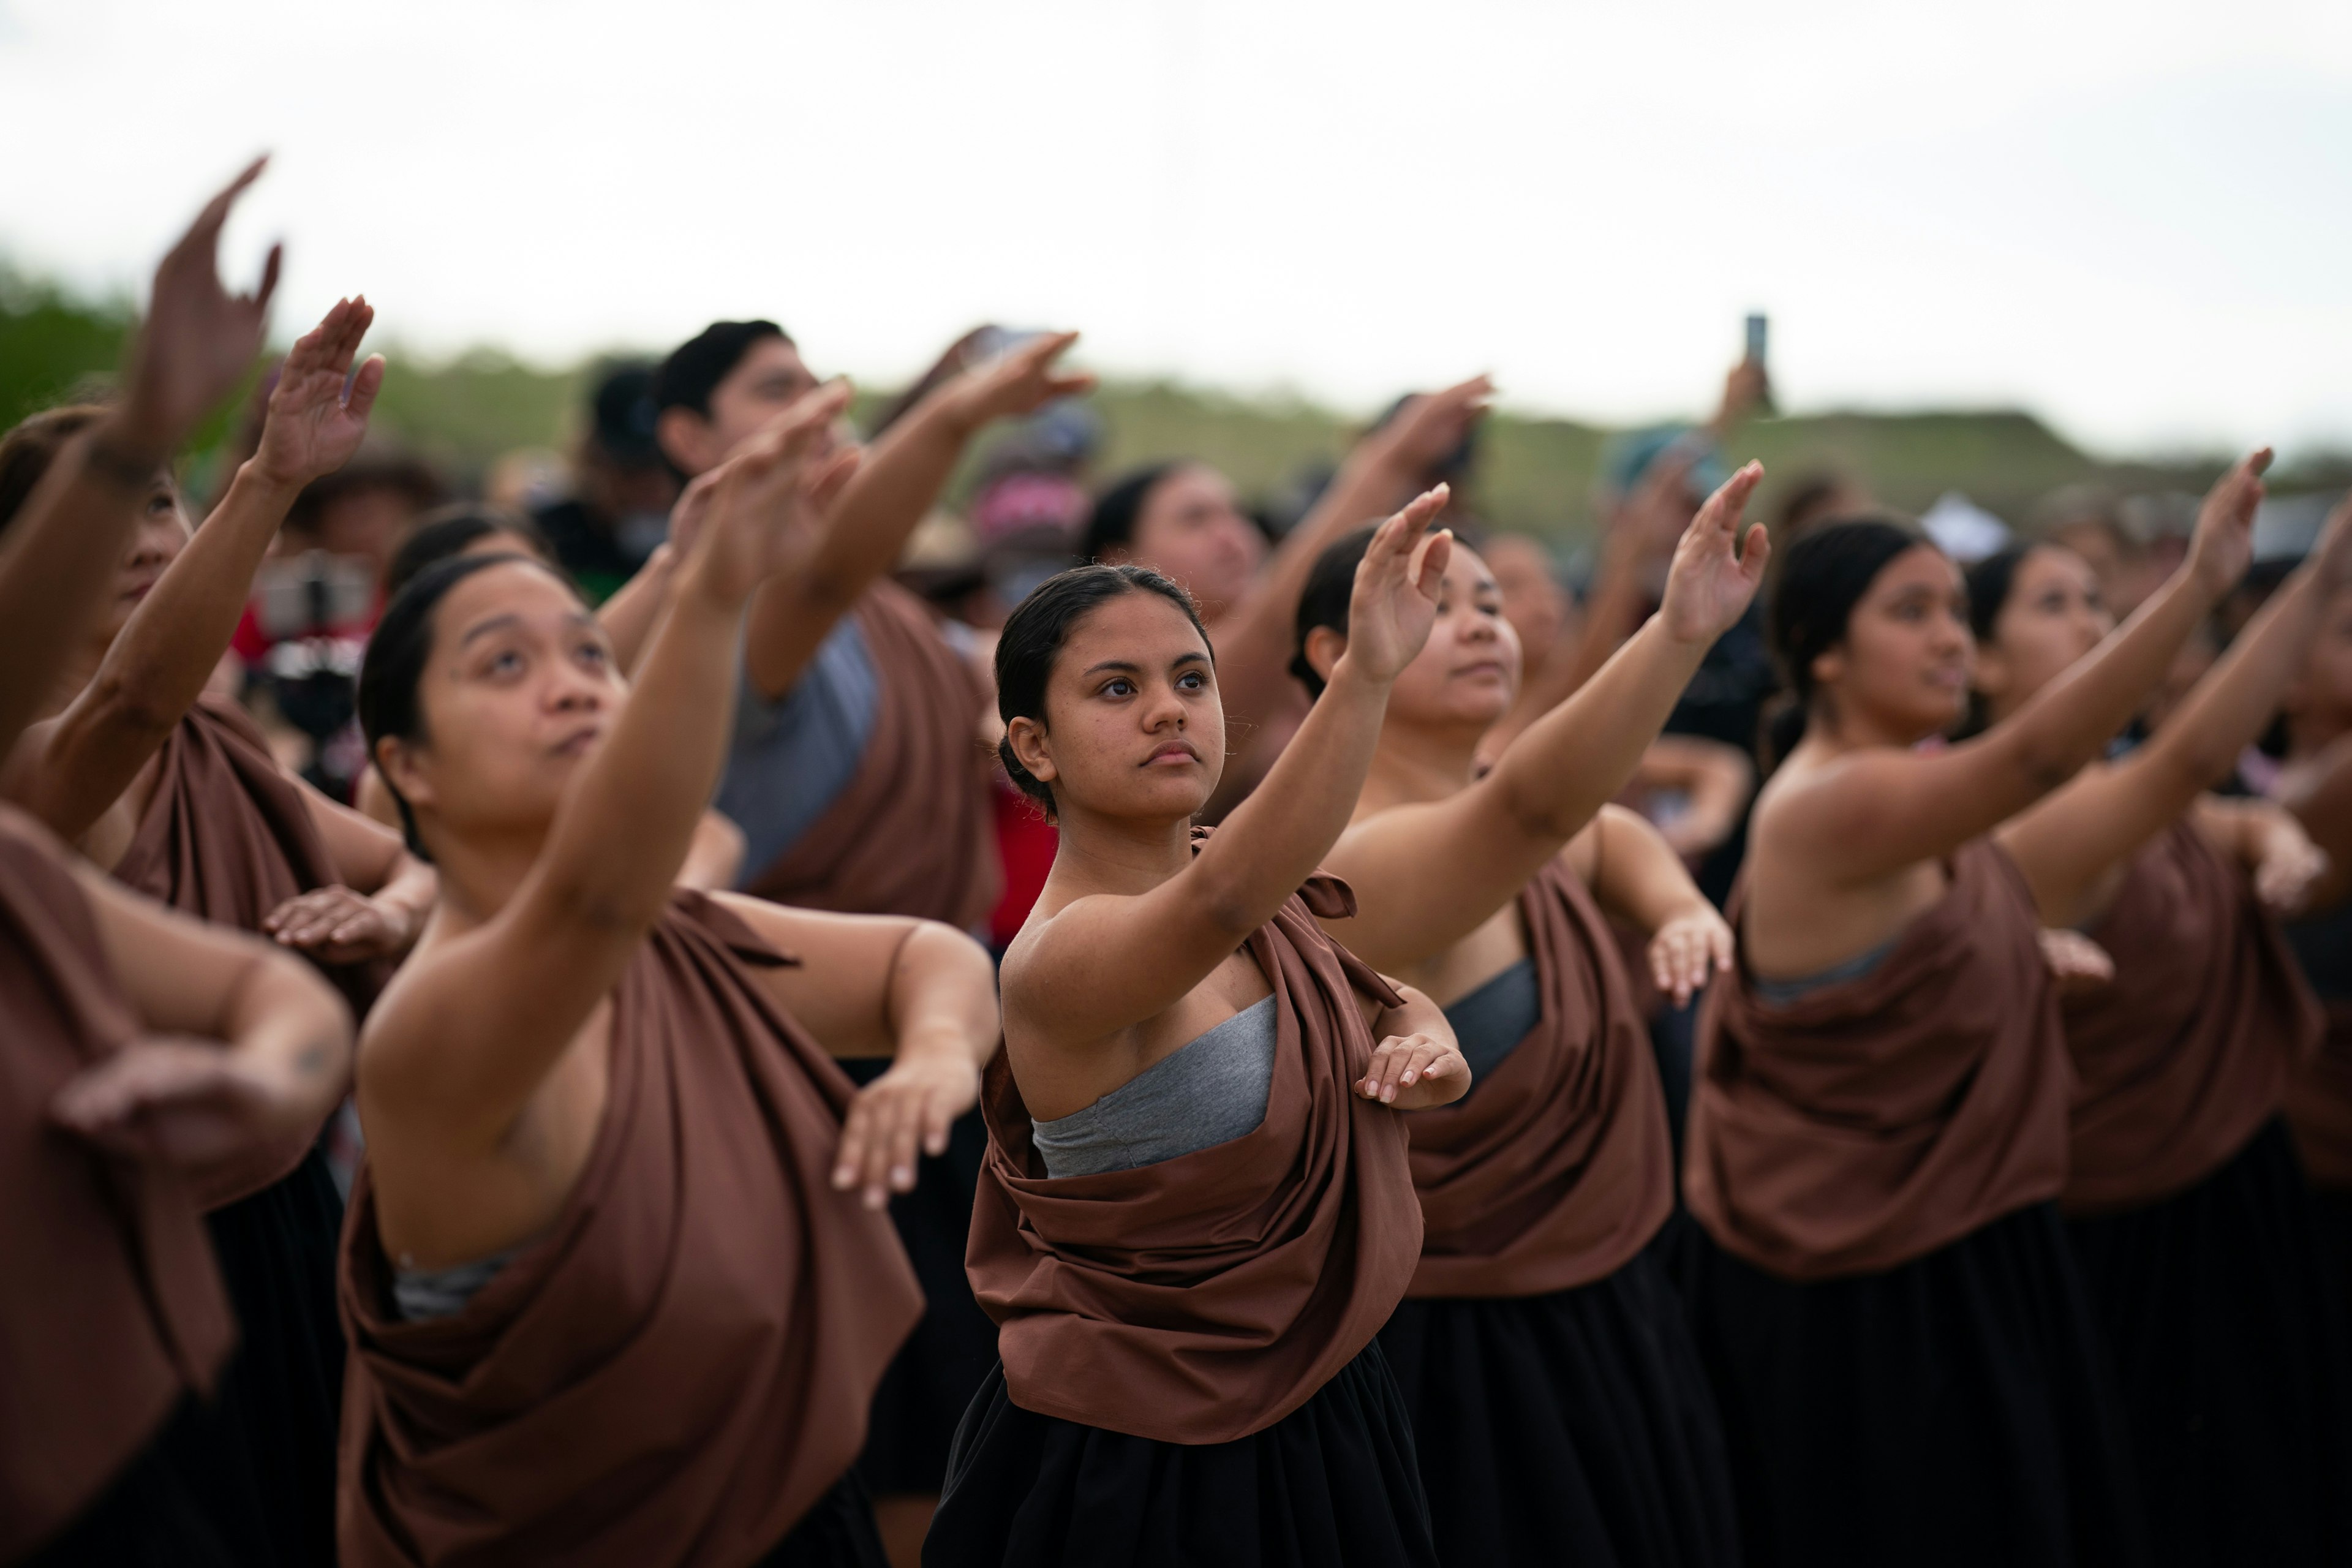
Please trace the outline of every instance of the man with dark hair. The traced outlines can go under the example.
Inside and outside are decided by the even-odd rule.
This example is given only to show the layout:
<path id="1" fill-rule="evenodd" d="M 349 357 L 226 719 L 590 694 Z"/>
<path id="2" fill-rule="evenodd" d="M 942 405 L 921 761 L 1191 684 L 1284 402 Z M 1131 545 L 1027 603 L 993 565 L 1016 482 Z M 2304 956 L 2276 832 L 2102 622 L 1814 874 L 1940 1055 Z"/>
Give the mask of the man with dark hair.
<path id="1" fill-rule="evenodd" d="M 771 582 L 752 601 L 743 630 L 742 682 L 728 765 L 715 804 L 745 835 L 743 889 L 784 903 L 850 912 L 921 916 L 975 930 L 988 914 L 998 881 L 983 721 L 991 716 L 990 686 L 972 648 L 960 648 L 920 601 L 878 573 L 894 561 L 981 427 L 1087 389 L 1092 379 L 1053 368 L 1075 334 L 1039 335 L 981 363 L 953 366 L 880 434 L 835 505 L 820 556 L 801 580 Z M 863 1469 L 895 1561 L 912 1562 L 942 1482 L 954 1426 L 994 1361 L 994 1328 L 973 1302 L 961 1264 L 981 1145 L 976 1114 L 901 1180 L 891 1208 L 929 1299 L 926 1315 L 878 1392 Z M 709 470 L 817 384 L 789 337 L 772 321 L 718 322 L 679 348 L 655 372 L 656 437 L 669 463 L 688 478 Z M 832 583 L 873 583 L 836 622 Z M 810 654 L 811 627 L 827 631 Z"/>
<path id="2" fill-rule="evenodd" d="M 597 383 L 591 403 L 591 422 L 575 452 L 573 494 L 535 510 L 533 518 L 546 533 L 557 559 L 594 602 L 603 602 L 635 575 L 666 536 L 667 516 L 680 489 L 679 478 L 663 456 L 656 438 L 657 415 L 652 366 L 625 363 L 609 368 Z"/>

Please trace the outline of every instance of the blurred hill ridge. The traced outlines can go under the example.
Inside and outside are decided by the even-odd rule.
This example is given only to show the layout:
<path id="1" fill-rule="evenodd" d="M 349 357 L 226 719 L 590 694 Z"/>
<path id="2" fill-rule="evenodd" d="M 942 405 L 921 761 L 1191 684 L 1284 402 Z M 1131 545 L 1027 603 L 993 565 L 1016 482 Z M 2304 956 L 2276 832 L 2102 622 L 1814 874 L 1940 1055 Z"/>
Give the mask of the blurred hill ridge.
<path id="1" fill-rule="evenodd" d="M 2062 487 L 2092 484 L 2126 492 L 2202 490 L 2231 458 L 2222 452 L 2116 461 L 2083 451 L 2027 410 L 1987 409 L 1908 412 L 1812 412 L 1748 422 L 1728 442 L 1728 458 L 1761 458 L 1769 476 L 1760 511 L 1768 515 L 1781 488 L 1828 470 L 1858 479 L 1888 506 L 1916 513 L 1953 489 L 2015 524 L 2031 521 L 2037 500 Z M 375 418 L 378 432 L 440 466 L 460 488 L 475 486 L 498 457 L 519 448 L 568 448 L 578 435 L 586 391 L 606 357 L 547 371 L 488 348 L 435 362 L 408 357 L 395 342 L 373 343 L 391 363 Z M 1292 396 L 1256 398 L 1166 381 L 1108 383 L 1093 399 L 1108 431 L 1095 470 L 1098 481 L 1134 463 L 1178 456 L 1202 458 L 1226 471 L 1247 497 L 1274 498 L 1316 464 L 1336 461 L 1362 423 Z M 0 265 L 0 427 L 106 379 L 116 367 L 134 313 L 128 300 L 87 300 Z M 1492 524 L 1575 541 L 1591 532 L 1593 487 L 1609 427 L 1501 410 L 1486 422 L 1472 508 Z M 2342 485 L 2352 479 L 2352 454 L 2329 456 L 2273 477 L 2279 492 Z M 199 435 L 200 449 L 223 439 L 227 416 Z M 1714 388 L 1693 388 L 1694 418 Z M 890 389 L 876 388 L 860 397 L 868 407 Z"/>

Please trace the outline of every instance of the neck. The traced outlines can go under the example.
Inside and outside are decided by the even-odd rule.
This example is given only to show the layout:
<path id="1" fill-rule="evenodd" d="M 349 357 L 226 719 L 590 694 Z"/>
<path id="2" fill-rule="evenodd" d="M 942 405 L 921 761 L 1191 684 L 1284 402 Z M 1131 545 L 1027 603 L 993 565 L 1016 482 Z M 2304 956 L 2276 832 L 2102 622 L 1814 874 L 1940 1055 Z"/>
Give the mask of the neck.
<path id="1" fill-rule="evenodd" d="M 440 882 L 440 905 L 445 917 L 462 929 L 470 929 L 492 920 L 514 896 L 545 848 L 546 829 L 544 824 L 535 829 L 483 835 L 463 842 L 434 842 L 433 848 Z M 446 835 L 435 835 L 436 839 L 446 840 Z"/>
<path id="2" fill-rule="evenodd" d="M 1108 817 L 1066 807 L 1059 813 L 1057 850 L 1050 875 L 1053 881 L 1064 884 L 1073 897 L 1097 893 L 1137 895 L 1152 889 L 1181 873 L 1192 862 L 1191 818 L 1170 820 Z"/>
<path id="3" fill-rule="evenodd" d="M 1809 711 L 1803 743 L 1832 755 L 1873 748 L 1889 748 L 1908 751 L 1936 732 L 1915 733 L 1907 727 L 1887 723 L 1852 704 L 1841 703 L 1832 693 L 1822 693 L 1815 698 Z"/>
<path id="4" fill-rule="evenodd" d="M 1407 723 L 1391 716 L 1382 725 L 1365 784 L 1360 795 L 1358 816 L 1400 805 L 1445 799 L 1463 789 L 1475 779 L 1477 745 L 1487 726 L 1423 726 Z"/>

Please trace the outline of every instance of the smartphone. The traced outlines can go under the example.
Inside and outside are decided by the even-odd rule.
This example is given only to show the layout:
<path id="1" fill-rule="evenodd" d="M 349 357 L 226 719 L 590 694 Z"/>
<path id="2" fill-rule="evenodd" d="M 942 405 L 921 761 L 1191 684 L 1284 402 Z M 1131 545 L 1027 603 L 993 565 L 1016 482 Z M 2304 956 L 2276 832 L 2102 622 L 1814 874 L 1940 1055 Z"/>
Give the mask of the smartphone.
<path id="1" fill-rule="evenodd" d="M 1745 319 L 1745 358 L 1760 365 L 1767 358 L 1768 317 L 1762 313 L 1749 313 Z"/>

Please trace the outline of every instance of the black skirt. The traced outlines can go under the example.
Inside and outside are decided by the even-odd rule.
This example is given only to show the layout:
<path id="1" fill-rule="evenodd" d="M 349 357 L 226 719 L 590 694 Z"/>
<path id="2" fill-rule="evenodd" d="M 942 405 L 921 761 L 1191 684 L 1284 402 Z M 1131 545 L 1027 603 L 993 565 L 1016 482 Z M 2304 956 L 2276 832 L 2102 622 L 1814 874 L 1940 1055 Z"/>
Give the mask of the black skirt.
<path id="1" fill-rule="evenodd" d="M 160 1436 L 111 1479 L 99 1497 L 17 1568 L 238 1568 L 241 1558 L 223 1542 L 203 1500 L 162 1456 Z M 167 1434 L 187 1418 L 193 1401 L 184 1401 L 163 1428 Z"/>
<path id="2" fill-rule="evenodd" d="M 1966 1568 L 2089 1568 L 2148 1563 L 2148 1546 L 2105 1349 L 2055 1206 L 2044 1203 L 2003 1217 L 1929 1255 L 1883 1273 L 1801 1284 L 1759 1269 L 1720 1249 L 1700 1226 L 1686 1227 L 1680 1269 L 1695 1336 L 1722 1413 L 1748 1568 L 1857 1563 Z"/>
<path id="3" fill-rule="evenodd" d="M 1579 1288 L 1533 1298 L 1405 1300 L 1379 1339 L 1409 1407 L 1441 1560 L 1459 1564 L 1579 1564 L 1580 1568 L 1661 1568 L 1737 1563 L 1739 1547 L 1720 1420 L 1664 1267 L 1645 1252 L 1607 1279 Z"/>
<path id="4" fill-rule="evenodd" d="M 964 1263 L 979 1171 L 988 1137 L 979 1110 L 956 1121 L 944 1155 L 920 1154 L 914 1190 L 891 1196 L 890 1214 L 926 1300 L 923 1315 L 881 1378 L 870 1408 L 868 1435 L 857 1468 L 870 1493 L 936 1495 L 942 1488 L 957 1426 L 997 1359 L 997 1330 L 973 1297 Z M 840 1063 L 862 1087 L 890 1067 L 888 1058 L 853 1058 Z"/>
<path id="5" fill-rule="evenodd" d="M 1438 1563 L 1403 1400 L 1376 1342 L 1339 1372 L 1300 1408 L 1262 1432 L 1232 1442 L 1195 1446 L 1154 1441 L 1032 1413 L 1011 1402 L 1000 1365 L 992 1373 L 959 1429 L 947 1487 L 924 1549 L 924 1568 L 1066 1568 L 1099 1564 L 1107 1568 L 1381 1568 Z"/>
<path id="6" fill-rule="evenodd" d="M 888 1561 L 875 1521 L 869 1494 L 854 1467 L 812 1507 L 787 1536 L 761 1561 L 757 1568 L 888 1568 Z"/>
<path id="7" fill-rule="evenodd" d="M 154 1453 L 197 1500 L 235 1562 L 247 1568 L 315 1568 L 335 1563 L 336 1441 L 345 1349 L 335 1299 L 336 1252 L 343 1205 L 323 1154 L 314 1148 L 296 1171 L 278 1184 L 208 1214 L 206 1223 L 237 1325 L 238 1341 L 210 1403 L 191 1402 L 160 1436 Z"/>
<path id="8" fill-rule="evenodd" d="M 2111 1347 L 2158 1563 L 2189 1565 L 2238 1562 L 2286 1565 L 2352 1563 L 2352 1310 L 2330 1288 L 2321 1252 L 2320 1223 L 2283 1124 L 2273 1121 L 2222 1168 L 2190 1190 L 2140 1210 L 2068 1221 L 2094 1304 Z"/>

